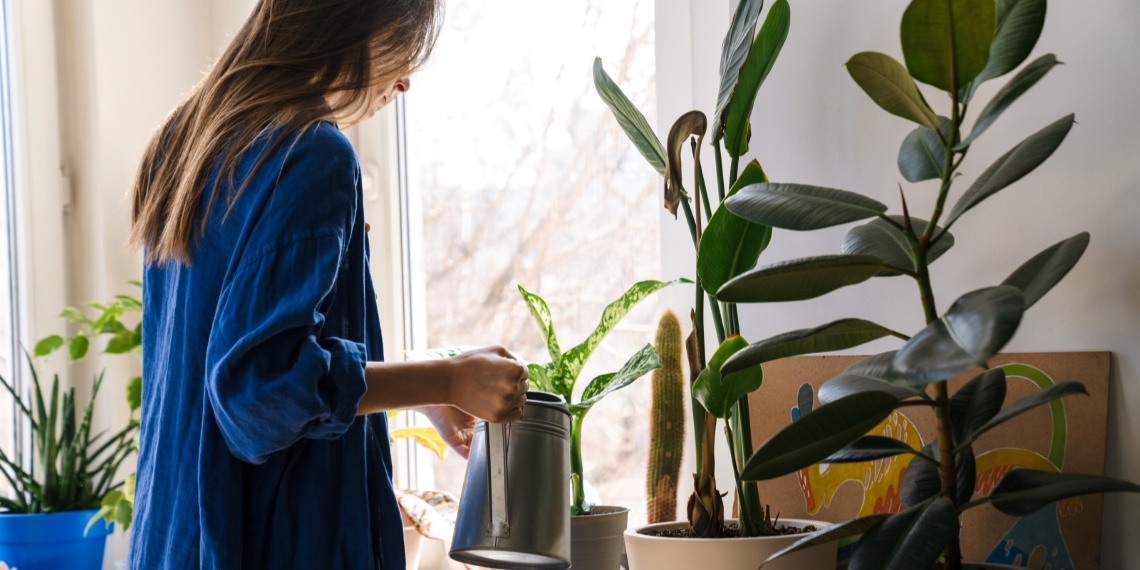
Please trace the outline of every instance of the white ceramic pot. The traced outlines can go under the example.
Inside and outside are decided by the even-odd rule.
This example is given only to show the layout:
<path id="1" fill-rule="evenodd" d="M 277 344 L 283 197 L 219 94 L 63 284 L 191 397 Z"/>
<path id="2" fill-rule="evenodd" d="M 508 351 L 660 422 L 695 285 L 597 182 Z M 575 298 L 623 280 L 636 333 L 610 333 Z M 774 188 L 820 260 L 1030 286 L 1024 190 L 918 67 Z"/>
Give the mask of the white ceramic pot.
<path id="1" fill-rule="evenodd" d="M 630 570 L 687 570 L 691 569 L 726 570 L 755 570 L 769 556 L 802 538 L 803 534 L 786 536 L 706 539 L 658 537 L 642 534 L 643 531 L 670 530 L 688 527 L 687 521 L 654 524 L 627 530 L 624 535 Z M 837 544 L 832 542 L 812 547 L 780 559 L 764 567 L 765 570 L 835 570 L 837 558 Z M 831 524 L 811 520 L 781 519 L 780 523 L 792 526 L 815 525 L 818 529 Z"/>
<path id="2" fill-rule="evenodd" d="M 406 570 L 418 570 L 420 566 L 420 562 L 422 547 L 422 536 L 415 527 L 415 526 L 403 526 L 403 535 L 406 563 Z"/>
<path id="3" fill-rule="evenodd" d="M 629 510 L 623 507 L 596 506 L 591 509 L 591 515 L 571 516 L 571 561 L 573 570 L 618 570 L 621 562 L 623 534 L 626 530 Z"/>

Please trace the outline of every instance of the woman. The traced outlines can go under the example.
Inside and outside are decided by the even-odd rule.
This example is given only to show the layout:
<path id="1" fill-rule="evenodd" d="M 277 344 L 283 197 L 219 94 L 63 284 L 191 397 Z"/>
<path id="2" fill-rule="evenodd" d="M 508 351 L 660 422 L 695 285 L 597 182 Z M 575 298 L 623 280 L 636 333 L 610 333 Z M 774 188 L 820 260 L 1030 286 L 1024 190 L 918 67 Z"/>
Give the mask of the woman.
<path id="1" fill-rule="evenodd" d="M 143 348 L 144 390 L 136 504 L 130 554 L 131 568 L 285 569 L 290 568 L 403 569 L 402 522 L 393 493 L 385 409 L 421 408 L 453 447 L 465 456 L 476 417 L 500 423 L 520 417 L 527 387 L 526 368 L 501 347 L 488 347 L 450 360 L 424 363 L 383 363 L 380 330 L 368 263 L 359 169 L 354 152 L 337 127 L 360 122 L 410 87 L 408 77 L 431 52 L 441 15 L 440 0 L 262 0 L 213 69 L 175 109 L 146 149 L 133 191 L 132 242 L 145 250 Z"/>

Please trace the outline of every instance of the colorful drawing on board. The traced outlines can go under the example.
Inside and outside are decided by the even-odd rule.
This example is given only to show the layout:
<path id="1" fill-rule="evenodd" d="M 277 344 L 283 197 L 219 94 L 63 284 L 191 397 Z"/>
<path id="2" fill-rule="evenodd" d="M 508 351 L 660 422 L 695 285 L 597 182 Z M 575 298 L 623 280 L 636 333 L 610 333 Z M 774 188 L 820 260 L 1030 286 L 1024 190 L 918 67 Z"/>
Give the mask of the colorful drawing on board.
<path id="1" fill-rule="evenodd" d="M 902 511 L 899 493 L 901 481 L 912 455 L 904 455 L 869 462 L 848 464 L 818 464 L 802 470 L 797 473 L 806 512 L 815 515 L 829 506 L 841 487 L 849 485 L 862 488 L 862 501 L 857 517 Z M 1073 569 L 1074 565 L 1058 519 L 1082 511 L 1080 498 L 1060 502 L 1056 505 L 1020 519 L 993 545 L 985 561 L 1053 570 Z M 1064 401 L 1057 400 L 1049 404 L 1052 433 L 1047 453 L 1013 447 L 986 450 L 977 456 L 977 475 L 975 491 L 979 496 L 988 496 L 1005 474 L 1018 467 L 1059 472 L 1063 467 L 1068 426 Z M 897 411 L 868 433 L 895 438 L 919 449 L 925 444 L 922 435 L 908 416 Z M 1055 385 L 1055 381 L 1037 367 L 1015 363 L 1001 366 L 1012 383 L 1019 379 L 1033 383 L 1039 390 Z M 790 411 L 793 422 L 810 413 L 816 400 L 812 384 L 803 383 L 797 393 L 797 403 Z M 840 559 L 847 558 L 841 550 Z"/>

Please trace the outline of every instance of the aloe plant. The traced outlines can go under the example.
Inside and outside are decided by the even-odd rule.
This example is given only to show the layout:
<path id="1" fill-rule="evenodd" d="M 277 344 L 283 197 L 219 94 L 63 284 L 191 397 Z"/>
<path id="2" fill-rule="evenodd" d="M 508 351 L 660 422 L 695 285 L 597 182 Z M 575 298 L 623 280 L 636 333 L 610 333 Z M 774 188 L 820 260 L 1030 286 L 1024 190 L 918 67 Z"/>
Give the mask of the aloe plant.
<path id="1" fill-rule="evenodd" d="M 585 340 L 566 351 L 562 351 L 554 328 L 552 316 L 546 303 L 541 297 L 519 286 L 519 290 L 542 334 L 551 361 L 544 364 L 528 364 L 529 382 L 534 389 L 558 394 L 568 402 L 571 415 L 571 474 L 573 495 L 571 507 L 573 515 L 588 514 L 592 506 L 585 501 L 581 437 L 584 419 L 591 408 L 610 394 L 628 386 L 641 377 L 660 366 L 658 354 L 652 345 L 647 344 L 632 355 L 618 371 L 599 375 L 587 384 L 579 399 L 574 399 L 575 389 L 580 375 L 587 361 L 603 340 L 636 304 L 650 295 L 676 282 L 642 281 L 635 284 L 604 309 L 600 322 Z"/>
<path id="2" fill-rule="evenodd" d="M 742 187 L 725 201 L 728 210 L 753 223 L 801 232 L 868 220 L 848 231 L 839 253 L 760 267 L 726 281 L 715 293 L 722 303 L 754 303 L 809 299 L 875 278 L 907 277 L 915 281 L 925 327 L 908 337 L 866 320 L 846 319 L 778 335 L 742 348 L 721 364 L 720 373 L 730 373 L 789 356 L 846 349 L 890 335 L 905 340 L 900 349 L 866 358 L 824 384 L 820 391 L 821 406 L 771 437 L 744 463 L 742 479 L 766 481 L 818 463 L 863 462 L 903 454 L 915 455 L 903 478 L 902 512 L 858 518 L 807 536 L 768 560 L 826 541 L 861 536 L 853 552 L 849 569 L 886 568 L 928 570 L 941 558 L 946 569 L 961 569 L 960 517 L 966 510 L 989 505 L 1010 516 L 1023 516 L 1067 497 L 1100 492 L 1140 492 L 1140 486 L 1106 477 L 1019 469 L 1009 472 L 988 496 L 975 496 L 975 461 L 972 445 L 976 438 L 1018 415 L 1062 397 L 1087 393 L 1079 382 L 1065 382 L 1005 406 L 1006 372 L 987 364 L 1013 337 L 1024 313 L 1073 269 L 1090 242 L 1083 232 L 1056 243 L 1017 267 L 1004 281 L 964 294 L 940 313 L 928 267 L 954 246 L 953 225 L 982 202 L 1031 173 L 1058 148 L 1075 122 L 1072 114 L 1051 122 L 1004 153 L 961 193 L 952 192 L 959 168 L 980 136 L 995 125 L 999 116 L 1059 63 L 1052 53 L 1041 56 L 1018 71 L 978 113 L 967 135 L 966 119 L 979 85 L 1020 68 L 1036 44 L 1045 19 L 1046 0 L 911 0 L 901 19 L 903 64 L 883 53 L 860 52 L 847 61 L 847 70 L 858 85 L 885 111 L 919 125 L 902 142 L 897 163 L 901 174 L 909 182 L 939 180 L 934 207 L 927 220 L 911 216 L 902 187 L 901 214 L 889 214 L 887 204 L 850 191 L 799 184 L 759 182 Z M 904 405 L 930 411 L 937 419 L 937 440 L 922 449 L 866 432 Z M 920 92 L 917 81 L 938 89 L 949 99 L 943 115 L 936 113 Z M 983 371 L 952 395 L 947 379 L 979 368 Z"/>
<path id="3" fill-rule="evenodd" d="M 749 344 L 740 337 L 740 321 L 736 305 L 716 295 L 721 286 L 745 274 L 754 267 L 771 240 L 772 227 L 747 220 L 719 205 L 743 188 L 768 180 L 758 161 L 748 162 L 741 171 L 740 160 L 747 152 L 752 129 L 750 118 L 759 88 L 775 64 L 789 31 L 791 12 L 787 0 L 775 1 L 757 32 L 763 0 L 740 0 L 722 45 L 718 100 L 711 126 L 706 115 L 698 110 L 684 114 L 673 124 L 664 146 L 644 117 L 606 73 L 599 58 L 594 61 L 594 86 L 625 132 L 653 168 L 664 177 L 665 207 L 676 216 L 679 209 L 683 212 L 696 253 L 693 331 L 686 343 L 694 401 L 691 407 L 696 448 L 695 490 L 689 501 L 687 511 L 692 534 L 701 537 L 719 537 L 724 531 L 724 508 L 715 478 L 714 448 L 718 420 L 726 420 L 726 434 L 732 454 L 741 535 L 754 537 L 768 532 L 772 523 L 762 509 L 756 486 L 744 483 L 738 475 L 753 449 L 747 395 L 762 385 L 762 368 L 755 366 L 730 373 L 721 370 L 722 363 Z M 715 195 L 710 188 L 700 161 L 700 146 L 707 135 L 713 142 L 715 162 Z M 706 351 L 706 300 L 718 344 L 711 357 Z M 684 154 L 692 155 L 694 180 L 686 190 L 682 164 Z M 727 173 L 724 155 L 728 156 Z"/>

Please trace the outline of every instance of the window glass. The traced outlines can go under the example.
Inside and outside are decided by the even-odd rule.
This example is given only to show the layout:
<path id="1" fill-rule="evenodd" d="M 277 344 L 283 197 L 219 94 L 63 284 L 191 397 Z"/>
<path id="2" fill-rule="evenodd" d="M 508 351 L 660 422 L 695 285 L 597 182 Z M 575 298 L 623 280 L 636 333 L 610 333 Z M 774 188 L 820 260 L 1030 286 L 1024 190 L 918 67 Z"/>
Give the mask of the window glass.
<path id="1" fill-rule="evenodd" d="M 548 362 L 543 342 L 518 291 L 520 285 L 548 301 L 563 350 L 582 341 L 597 324 L 605 306 L 638 280 L 660 279 L 659 219 L 661 179 L 629 142 L 592 86 L 593 57 L 601 55 L 608 71 L 653 124 L 655 75 L 652 1 L 608 2 L 601 0 L 449 0 L 443 32 L 429 66 L 412 78 L 412 88 L 405 100 L 405 135 L 412 267 L 411 290 L 412 347 L 416 349 L 500 343 L 530 362 Z M 583 431 L 586 476 L 602 503 L 631 507 L 631 521 L 643 520 L 649 391 L 646 378 L 608 398 L 590 412 Z M 653 296 L 632 312 L 594 355 L 578 382 L 579 393 L 595 375 L 617 370 L 627 357 L 650 341 L 660 305 Z M 465 463 L 452 455 L 419 475 L 419 485 L 460 492 Z"/>

